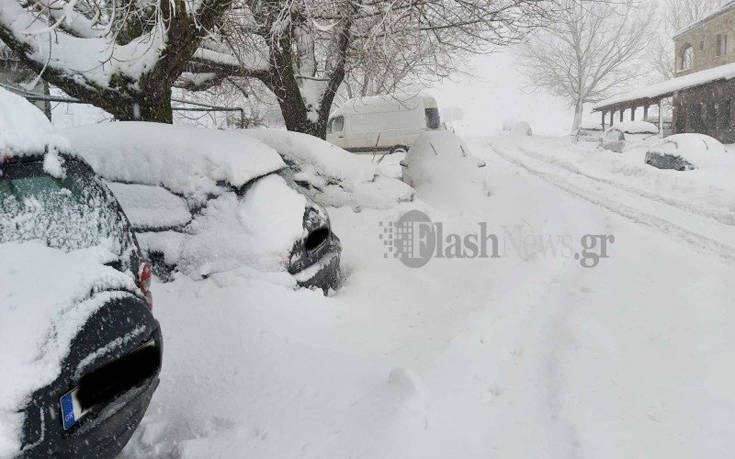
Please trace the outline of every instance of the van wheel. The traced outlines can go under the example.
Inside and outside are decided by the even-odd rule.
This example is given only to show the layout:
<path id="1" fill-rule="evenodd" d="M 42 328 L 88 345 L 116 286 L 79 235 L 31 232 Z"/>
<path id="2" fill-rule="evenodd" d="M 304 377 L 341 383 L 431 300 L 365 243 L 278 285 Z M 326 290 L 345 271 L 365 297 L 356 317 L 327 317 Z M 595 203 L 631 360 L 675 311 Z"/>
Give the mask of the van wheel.
<path id="1" fill-rule="evenodd" d="M 408 149 L 406 146 L 399 145 L 395 145 L 390 151 L 390 154 L 399 153 L 407 153 Z"/>

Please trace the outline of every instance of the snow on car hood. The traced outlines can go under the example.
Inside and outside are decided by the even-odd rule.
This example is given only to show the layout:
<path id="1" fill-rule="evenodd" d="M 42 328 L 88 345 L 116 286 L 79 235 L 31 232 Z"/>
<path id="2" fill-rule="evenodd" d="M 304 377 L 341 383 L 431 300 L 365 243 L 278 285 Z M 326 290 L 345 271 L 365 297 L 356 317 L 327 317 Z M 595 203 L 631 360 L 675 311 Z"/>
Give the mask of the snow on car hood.
<path id="1" fill-rule="evenodd" d="M 201 201 L 209 194 L 220 194 L 222 190 L 217 184 L 223 182 L 235 187 L 240 187 L 255 178 L 266 175 L 285 167 L 285 163 L 274 149 L 261 142 L 238 131 L 226 131 L 143 122 L 116 122 L 67 129 L 63 132 L 69 139 L 72 149 L 83 157 L 97 173 L 109 180 L 150 185 L 161 185 L 175 193 Z"/>
<path id="2" fill-rule="evenodd" d="M 244 131 L 246 135 L 259 140 L 275 149 L 288 161 L 293 162 L 301 166 L 307 164 L 313 166 L 319 174 L 328 178 L 341 181 L 356 182 L 370 181 L 373 177 L 373 171 L 364 164 L 357 156 L 314 136 L 280 129 L 254 129 Z"/>
<path id="3" fill-rule="evenodd" d="M 22 97 L 0 88 L 0 157 L 7 155 L 19 156 L 26 154 L 36 154 L 43 153 L 47 147 L 51 150 L 65 148 L 69 143 L 60 135 L 41 110 Z"/>
<path id="4" fill-rule="evenodd" d="M 276 129 L 254 129 L 244 131 L 246 135 L 253 137 L 272 147 L 289 163 L 294 164 L 299 171 L 292 177 L 298 182 L 307 182 L 312 188 L 303 190 L 311 199 L 323 206 L 381 208 L 391 207 L 400 201 L 410 201 L 413 197 L 413 190 L 406 184 L 389 176 L 382 175 L 378 169 L 379 161 L 372 155 L 356 155 L 316 137 L 305 134 Z"/>
<path id="5" fill-rule="evenodd" d="M 135 291 L 136 287 L 131 276 L 104 265 L 117 257 L 102 246 L 68 252 L 48 247 L 40 241 L 0 243 L 0 347 L 0 457 L 14 456 L 18 453 L 23 414 L 16 412 L 27 403 L 29 395 L 52 382 L 61 371 L 61 363 L 68 353 L 71 342 L 88 318 L 109 299 L 122 295 L 121 290 Z"/>

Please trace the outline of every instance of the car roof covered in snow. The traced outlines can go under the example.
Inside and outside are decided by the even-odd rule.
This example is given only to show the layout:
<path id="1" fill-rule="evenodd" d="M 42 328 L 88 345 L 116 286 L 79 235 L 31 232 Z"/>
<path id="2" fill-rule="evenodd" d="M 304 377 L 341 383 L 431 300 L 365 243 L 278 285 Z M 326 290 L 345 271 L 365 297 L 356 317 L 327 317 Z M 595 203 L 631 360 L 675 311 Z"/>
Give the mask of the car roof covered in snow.
<path id="1" fill-rule="evenodd" d="M 32 104 L 22 97 L 0 87 L 0 156 L 20 156 L 32 154 L 42 154 L 47 149 L 62 149 L 67 146 L 67 142 L 54 127 L 39 108 Z"/>
<path id="2" fill-rule="evenodd" d="M 286 166 L 277 152 L 267 145 L 239 131 L 232 131 L 170 125 L 150 122 L 113 122 L 73 128 L 64 131 L 64 135 L 69 139 L 72 150 L 83 157 L 98 174 L 111 181 L 163 186 L 174 193 L 198 200 L 204 200 L 209 194 L 220 194 L 222 183 L 238 188 L 257 178 L 281 169 Z"/>
<path id="3" fill-rule="evenodd" d="M 407 95 L 393 94 L 395 95 L 381 95 L 355 98 L 347 100 L 338 108 L 331 113 L 331 117 L 347 114 L 360 113 L 372 113 L 391 112 L 409 110 L 414 110 L 423 104 L 428 108 L 437 108 L 436 100 L 431 96 L 427 94 Z"/>

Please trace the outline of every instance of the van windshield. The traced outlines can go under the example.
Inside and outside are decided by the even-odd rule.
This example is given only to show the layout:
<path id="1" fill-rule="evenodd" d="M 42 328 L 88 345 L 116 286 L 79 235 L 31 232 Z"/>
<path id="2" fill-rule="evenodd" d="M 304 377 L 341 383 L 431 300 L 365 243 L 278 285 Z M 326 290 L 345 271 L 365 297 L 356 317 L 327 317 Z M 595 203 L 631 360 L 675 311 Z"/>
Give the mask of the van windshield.
<path id="1" fill-rule="evenodd" d="M 438 108 L 426 108 L 425 111 L 426 127 L 430 129 L 438 129 L 440 126 L 440 117 L 439 113 Z"/>

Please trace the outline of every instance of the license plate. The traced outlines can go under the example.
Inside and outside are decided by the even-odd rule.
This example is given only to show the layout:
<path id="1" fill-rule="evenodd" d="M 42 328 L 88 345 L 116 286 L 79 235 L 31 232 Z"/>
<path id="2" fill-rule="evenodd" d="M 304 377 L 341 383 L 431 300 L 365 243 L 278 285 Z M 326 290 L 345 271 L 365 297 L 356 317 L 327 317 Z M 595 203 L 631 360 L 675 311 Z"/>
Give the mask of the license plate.
<path id="1" fill-rule="evenodd" d="M 63 426 L 64 430 L 68 430 L 70 428 L 85 414 L 83 411 L 77 396 L 78 388 L 76 388 L 71 391 L 63 395 L 60 399 L 60 406 Z"/>

